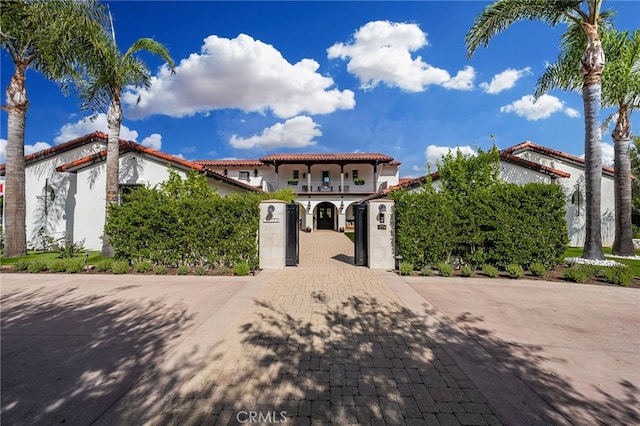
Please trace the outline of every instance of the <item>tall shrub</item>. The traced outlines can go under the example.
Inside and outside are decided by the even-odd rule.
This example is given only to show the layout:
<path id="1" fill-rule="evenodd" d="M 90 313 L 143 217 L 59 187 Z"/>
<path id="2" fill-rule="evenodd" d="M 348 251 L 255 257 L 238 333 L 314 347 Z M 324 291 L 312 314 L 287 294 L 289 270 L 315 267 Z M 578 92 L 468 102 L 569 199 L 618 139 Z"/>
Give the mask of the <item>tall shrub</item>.
<path id="1" fill-rule="evenodd" d="M 452 221 L 449 225 L 454 231 L 452 238 L 455 245 L 453 256 L 468 263 L 479 265 L 485 263 L 485 254 L 487 242 L 487 230 L 490 225 L 487 221 L 491 213 L 491 207 L 487 200 L 492 192 L 501 183 L 499 179 L 499 151 L 495 146 L 488 151 L 478 150 L 477 155 L 464 154 L 458 149 L 454 155 L 450 152 L 442 158 L 438 165 L 438 169 L 444 201 L 454 213 Z"/>
<path id="2" fill-rule="evenodd" d="M 522 186 L 504 183 L 495 187 L 487 201 L 491 206 L 489 219 L 492 223 L 487 233 L 486 261 L 503 267 L 509 264 L 516 264 L 528 267 L 531 263 L 538 262 L 549 268 L 559 262 L 568 242 L 567 229 L 565 214 L 565 200 L 561 187 L 552 184 L 530 183 Z"/>
<path id="3" fill-rule="evenodd" d="M 444 156 L 439 168 L 439 190 L 434 190 L 429 182 L 418 191 L 408 192 L 404 190 L 395 192 L 390 195 L 396 202 L 396 238 L 398 253 L 408 262 L 420 265 L 456 258 L 464 263 L 475 265 L 487 263 L 503 267 L 512 264 L 527 266 L 536 261 L 550 267 L 558 262 L 568 241 L 565 214 L 565 199 L 560 186 L 535 183 L 520 186 L 502 182 L 499 178 L 499 151 L 495 148 L 485 152 L 480 149 L 477 156 L 466 156 L 460 153 Z"/>
<path id="4" fill-rule="evenodd" d="M 390 196 L 395 200 L 396 224 L 396 241 L 398 253 L 402 255 L 405 261 L 419 267 L 429 264 L 433 264 L 444 259 L 448 259 L 455 247 L 454 236 L 456 231 L 450 226 L 454 217 L 451 205 L 447 204 L 442 194 L 435 191 L 428 182 L 420 191 L 411 192 L 405 191 L 395 191 Z"/>
<path id="5" fill-rule="evenodd" d="M 259 222 L 259 203 L 264 194 L 233 194 L 223 197 L 209 187 L 205 177 L 192 171 L 184 180 L 174 170 L 167 181 L 155 188 L 140 188 L 126 196 L 122 205 L 113 205 L 105 228 L 117 257 L 134 263 L 147 260 L 157 264 L 173 267 L 183 265 L 190 267 L 202 266 L 207 267 L 232 266 L 239 263 L 247 263 L 252 269 L 258 266 L 257 234 Z M 291 201 L 295 195 L 290 191 L 283 191 L 268 196 Z"/>

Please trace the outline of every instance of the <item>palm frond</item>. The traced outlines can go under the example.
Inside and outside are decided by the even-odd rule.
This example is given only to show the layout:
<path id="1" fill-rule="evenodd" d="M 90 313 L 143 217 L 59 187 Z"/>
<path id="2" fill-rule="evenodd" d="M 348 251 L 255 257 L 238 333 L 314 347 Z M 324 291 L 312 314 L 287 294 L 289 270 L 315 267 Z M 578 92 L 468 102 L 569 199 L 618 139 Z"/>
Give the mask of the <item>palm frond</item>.
<path id="1" fill-rule="evenodd" d="M 612 30 L 602 34 L 603 46 L 608 57 L 608 62 L 602 77 L 602 103 L 604 107 L 617 106 L 625 106 L 630 112 L 640 108 L 640 30 L 636 29 L 633 33 L 620 32 Z"/>
<path id="2" fill-rule="evenodd" d="M 570 13 L 577 11 L 582 0 L 558 0 L 554 1 L 542 0 L 499 0 L 486 7 L 484 11 L 476 18 L 473 25 L 464 38 L 467 49 L 467 58 L 471 57 L 479 46 L 488 46 L 490 40 L 496 35 L 509 27 L 516 22 L 528 20 L 537 20 L 552 26 L 566 20 Z"/>
<path id="3" fill-rule="evenodd" d="M 175 72 L 175 66 L 173 61 L 169 54 L 168 50 L 165 46 L 158 42 L 150 38 L 143 38 L 136 40 L 133 44 L 127 51 L 124 55 L 124 57 L 128 57 L 139 51 L 146 51 L 155 54 L 164 60 L 172 71 Z"/>

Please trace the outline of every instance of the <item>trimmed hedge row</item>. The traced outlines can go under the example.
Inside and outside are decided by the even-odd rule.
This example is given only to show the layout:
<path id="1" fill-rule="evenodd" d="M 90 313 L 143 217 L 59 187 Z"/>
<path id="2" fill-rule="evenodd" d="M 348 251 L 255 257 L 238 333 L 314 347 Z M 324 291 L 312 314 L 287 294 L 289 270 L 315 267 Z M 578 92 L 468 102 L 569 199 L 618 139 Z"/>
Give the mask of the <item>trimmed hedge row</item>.
<path id="1" fill-rule="evenodd" d="M 190 173 L 186 179 L 182 179 L 176 172 L 172 171 L 168 180 L 155 188 L 140 188 L 127 195 L 122 205 L 114 205 L 110 210 L 105 230 L 109 235 L 117 257 L 135 263 L 149 260 L 153 265 L 198 267 L 232 267 L 237 264 L 246 263 L 253 269 L 258 268 L 258 252 L 257 235 L 259 223 L 259 204 L 264 195 L 232 193 L 223 197 L 209 187 L 205 177 L 194 172 Z M 294 198 L 293 192 L 285 190 L 275 194 L 269 194 L 269 198 L 279 198 L 289 202 Z"/>
<path id="2" fill-rule="evenodd" d="M 395 191 L 391 195 L 396 204 L 396 239 L 398 251 L 405 262 L 411 263 L 419 269 L 424 265 L 433 265 L 443 261 L 475 265 L 491 264 L 503 268 L 511 264 L 521 265 L 528 268 L 533 263 L 541 264 L 548 268 L 560 262 L 568 240 L 567 226 L 565 216 L 565 197 L 559 185 L 534 183 L 523 185 L 504 183 L 498 178 L 499 154 L 495 148 L 487 152 L 480 151 L 476 157 L 466 157 L 462 154 L 445 156 L 439 168 L 439 190 L 435 190 L 429 181 L 419 191 L 409 192 L 405 190 Z"/>

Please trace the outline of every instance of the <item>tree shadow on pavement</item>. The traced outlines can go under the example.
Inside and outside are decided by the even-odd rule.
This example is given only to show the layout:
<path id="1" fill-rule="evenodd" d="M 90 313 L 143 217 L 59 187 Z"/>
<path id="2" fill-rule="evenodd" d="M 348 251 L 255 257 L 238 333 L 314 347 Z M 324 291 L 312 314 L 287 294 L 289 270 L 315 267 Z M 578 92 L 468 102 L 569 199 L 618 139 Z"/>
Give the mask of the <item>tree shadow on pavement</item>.
<path id="1" fill-rule="evenodd" d="M 43 288 L 13 291 L 2 296 L 1 328 L 2 396 L 2 424 L 91 424 L 111 407 L 143 377 L 160 364 L 171 346 L 182 334 L 192 319 L 182 306 L 169 306 L 160 299 L 135 302 L 117 298 L 115 289 L 98 296 L 79 293 L 77 288 L 55 291 Z M 168 374 L 145 390 L 145 398 L 138 399 L 137 410 L 143 413 L 152 410 L 163 390 L 176 387 L 176 378 Z"/>
<path id="2" fill-rule="evenodd" d="M 381 304 L 374 298 L 353 296 L 341 301 L 332 301 L 331 295 L 314 292 L 308 300 L 312 306 L 306 311 L 279 307 L 264 301 L 255 301 L 256 314 L 253 321 L 244 323 L 239 330 L 241 336 L 237 350 L 230 350 L 227 361 L 216 366 L 216 373 L 207 380 L 200 380 L 200 390 L 183 395 L 174 405 L 165 419 L 166 424 L 241 424 L 252 414 L 277 420 L 284 415 L 290 424 L 330 423 L 337 424 L 433 424 L 458 421 L 468 424 L 500 424 L 485 399 L 446 353 L 430 337 L 424 319 L 399 304 Z"/>
<path id="3" fill-rule="evenodd" d="M 43 424 L 56 423 L 83 424 L 245 424 L 252 418 L 263 423 L 287 420 L 289 424 L 331 423 L 336 424 L 501 424 L 491 405 L 449 354 L 468 353 L 479 369 L 492 368 L 497 383 L 515 375 L 530 384 L 549 404 L 539 413 L 517 413 L 530 424 L 559 423 L 592 424 L 637 424 L 638 388 L 631 382 L 623 382 L 626 398 L 621 401 L 605 393 L 600 401 L 589 400 L 578 394 L 569 381 L 544 368 L 547 360 L 540 347 L 502 340 L 478 326 L 482 319 L 470 315 L 457 319 L 464 325 L 461 330 L 432 306 L 425 305 L 420 315 L 395 302 L 381 302 L 375 298 L 350 296 L 339 300 L 332 292 L 314 292 L 285 306 L 258 299 L 240 327 L 209 351 L 187 345 L 182 353 L 170 353 L 193 320 L 183 306 L 166 304 L 161 298 L 150 301 L 127 301 L 114 294 L 87 296 L 73 290 L 63 291 L 25 290 L 2 296 L 2 424 Z M 471 348 L 480 344 L 492 356 L 480 357 Z"/>
<path id="4" fill-rule="evenodd" d="M 541 347 L 506 341 L 473 325 L 482 319 L 467 316 L 464 332 L 456 327 L 434 307 L 425 305 L 423 314 L 419 315 L 399 304 L 380 303 L 374 298 L 353 296 L 336 304 L 328 294 L 313 292 L 310 299 L 312 315 L 298 315 L 296 307 L 280 307 L 263 300 L 256 302 L 256 319 L 242 325 L 237 350 L 231 351 L 226 362 L 209 367 L 217 373 L 199 383 L 199 389 L 181 396 L 163 419 L 169 424 L 241 424 L 254 414 L 254 419 L 277 420 L 284 415 L 290 424 L 330 423 L 337 424 L 429 424 L 439 422 L 457 424 L 501 424 L 493 409 L 464 372 L 446 351 L 471 354 L 478 341 L 492 356 L 474 358 L 479 368 L 484 363 L 491 364 L 494 381 L 499 384 L 517 377 L 536 383 L 535 390 L 548 404 L 537 405 L 541 412 L 527 413 L 524 406 L 512 417 L 529 424 L 637 424 L 637 388 L 631 383 L 625 383 L 627 397 L 622 401 L 610 397 L 603 402 L 586 399 L 577 393 L 568 380 L 546 369 L 544 363 L 548 361 Z M 509 398 L 508 389 L 497 388 Z"/>
<path id="5" fill-rule="evenodd" d="M 594 385 L 594 392 L 592 396 L 584 395 L 575 388 L 568 377 L 563 377 L 549 367 L 550 363 L 562 364 L 570 361 L 559 358 L 553 358 L 545 354 L 545 348 L 539 345 L 525 344 L 515 341 L 506 341 L 498 337 L 481 325 L 483 318 L 469 313 L 464 313 L 455 318 L 454 323 L 458 325 L 459 330 L 445 322 L 440 324 L 438 328 L 441 337 L 451 340 L 452 336 L 458 336 L 462 342 L 461 333 L 472 339 L 491 355 L 503 369 L 525 382 L 545 401 L 552 406 L 571 424 L 596 424 L 605 425 L 640 424 L 640 404 L 638 398 L 639 390 L 633 383 L 621 378 L 618 383 L 622 390 L 623 399 L 609 394 Z M 434 307 L 425 307 L 426 315 L 434 315 L 436 311 Z M 595 399 L 593 395 L 599 395 Z"/>

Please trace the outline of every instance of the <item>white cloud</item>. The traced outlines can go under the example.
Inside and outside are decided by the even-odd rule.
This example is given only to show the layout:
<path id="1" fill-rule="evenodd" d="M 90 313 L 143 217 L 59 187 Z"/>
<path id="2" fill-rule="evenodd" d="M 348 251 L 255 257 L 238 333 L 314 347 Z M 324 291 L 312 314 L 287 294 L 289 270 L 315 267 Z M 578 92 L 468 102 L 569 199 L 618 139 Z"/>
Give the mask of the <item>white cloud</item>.
<path id="1" fill-rule="evenodd" d="M 61 144 L 85 135 L 98 131 L 108 134 L 108 126 L 106 114 L 100 113 L 92 119 L 85 117 L 74 123 L 68 123 L 62 126 L 58 135 L 54 139 L 54 144 Z M 153 133 L 142 140 L 141 144 L 154 149 L 160 150 L 162 146 L 162 135 L 157 133 Z M 120 134 L 120 139 L 137 142 L 139 134 L 136 130 L 129 129 L 126 125 L 121 125 Z M 28 148 L 25 145 L 25 150 Z"/>
<path id="2" fill-rule="evenodd" d="M 572 118 L 576 118 L 580 117 L 580 112 L 572 108 L 568 107 L 564 109 L 564 111 L 566 115 L 567 115 Z"/>
<path id="3" fill-rule="evenodd" d="M 87 118 L 83 118 L 76 122 L 63 125 L 60 130 L 60 134 L 53 139 L 56 144 L 61 144 L 96 131 L 108 133 L 107 114 L 101 113 L 96 115 L 94 119 Z M 138 137 L 138 132 L 134 130 L 130 130 L 127 126 L 122 125 L 120 132 L 120 139 L 127 140 L 136 141 Z"/>
<path id="4" fill-rule="evenodd" d="M 431 168 L 431 170 L 437 170 L 437 163 L 442 161 L 442 157 L 446 155 L 451 152 L 460 151 L 463 155 L 470 156 L 476 156 L 476 151 L 469 146 L 458 146 L 454 148 L 450 147 L 430 145 L 426 148 L 425 153 L 427 163 Z"/>
<path id="5" fill-rule="evenodd" d="M 24 148 L 25 155 L 29 155 L 42 150 L 46 149 L 51 148 L 51 145 L 45 142 L 37 142 L 32 145 L 25 145 Z M 7 139 L 0 139 L 0 164 L 4 164 L 6 161 L 6 155 Z"/>
<path id="6" fill-rule="evenodd" d="M 475 72 L 472 66 L 467 66 L 462 70 L 458 71 L 457 75 L 444 83 L 443 84 L 444 88 L 459 90 L 469 90 L 473 89 L 473 84 L 475 77 Z"/>
<path id="7" fill-rule="evenodd" d="M 162 137 L 160 134 L 154 133 L 147 137 L 142 140 L 141 144 L 144 146 L 149 147 L 156 150 L 160 150 L 162 145 Z"/>
<path id="8" fill-rule="evenodd" d="M 46 149 L 51 148 L 51 145 L 45 142 L 36 142 L 35 144 L 31 145 L 24 145 L 25 155 L 29 155 Z"/>
<path id="9" fill-rule="evenodd" d="M 574 118 L 579 116 L 579 113 L 574 109 L 566 107 L 562 101 L 556 97 L 547 94 L 540 96 L 536 101 L 532 95 L 526 95 L 518 100 L 500 108 L 500 112 L 512 113 L 525 118 L 529 121 L 535 121 L 546 118 L 557 112 L 563 112 L 570 117 Z"/>
<path id="10" fill-rule="evenodd" d="M 419 165 L 413 165 L 411 169 L 413 171 L 411 172 L 416 172 L 423 175 L 426 174 L 427 170 L 427 167 L 417 166 Z M 405 177 L 411 177 L 415 175 L 410 175 L 408 176 L 402 176 Z"/>
<path id="11" fill-rule="evenodd" d="M 140 118 L 155 114 L 163 114 L 174 117 L 183 117 L 218 109 L 235 108 L 248 112 L 262 112 L 270 110 L 278 117 L 289 118 L 304 112 L 311 114 L 328 114 L 340 109 L 351 109 L 355 107 L 354 93 L 349 90 L 341 91 L 335 88 L 333 79 L 318 73 L 319 64 L 311 59 L 303 59 L 294 64 L 289 63 L 275 47 L 240 33 L 234 40 L 211 35 L 205 39 L 200 53 L 192 53 L 188 58 L 181 60 L 174 76 L 165 65 L 153 79 L 150 89 L 128 89 L 123 95 L 123 101 L 127 108 L 127 117 Z M 138 95 L 142 96 L 137 104 Z"/>
<path id="12" fill-rule="evenodd" d="M 613 145 L 601 141 L 602 164 L 604 166 L 614 167 L 615 155 L 615 149 Z M 585 156 L 584 154 L 579 157 L 584 160 Z"/>
<path id="13" fill-rule="evenodd" d="M 255 135 L 249 138 L 243 138 L 233 135 L 230 140 L 230 144 L 236 148 L 246 149 L 256 147 L 271 149 L 281 147 L 296 148 L 300 148 L 317 144 L 314 138 L 322 135 L 321 131 L 317 128 L 320 126 L 307 116 L 298 116 L 287 120 L 283 123 L 278 123 L 264 130 L 261 135 Z"/>
<path id="14" fill-rule="evenodd" d="M 602 142 L 601 144 L 602 148 L 602 163 L 604 166 L 608 166 L 613 167 L 614 165 L 614 160 L 615 156 L 614 151 L 614 146 L 610 144 Z"/>
<path id="15" fill-rule="evenodd" d="M 487 94 L 497 94 L 505 90 L 513 88 L 518 80 L 522 77 L 531 73 L 530 66 L 520 70 L 512 69 L 510 68 L 494 76 L 490 83 L 483 82 L 479 85 Z"/>
<path id="16" fill-rule="evenodd" d="M 395 23 L 387 21 L 373 21 L 366 24 L 356 31 L 351 42 L 347 43 L 336 43 L 327 50 L 329 59 L 349 59 L 347 66 L 348 71 L 359 78 L 362 89 L 372 89 L 382 82 L 390 87 L 397 87 L 410 92 L 421 92 L 430 84 L 440 85 L 450 89 L 467 90 L 472 89 L 475 76 L 474 68 L 468 66 L 452 78 L 448 71 L 434 67 L 424 62 L 420 56 L 413 58 L 410 53 L 428 45 L 426 35 L 416 24 L 406 23 Z"/>

